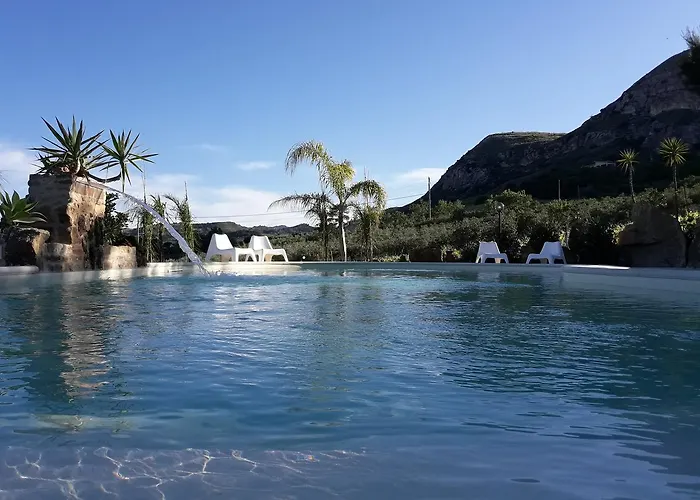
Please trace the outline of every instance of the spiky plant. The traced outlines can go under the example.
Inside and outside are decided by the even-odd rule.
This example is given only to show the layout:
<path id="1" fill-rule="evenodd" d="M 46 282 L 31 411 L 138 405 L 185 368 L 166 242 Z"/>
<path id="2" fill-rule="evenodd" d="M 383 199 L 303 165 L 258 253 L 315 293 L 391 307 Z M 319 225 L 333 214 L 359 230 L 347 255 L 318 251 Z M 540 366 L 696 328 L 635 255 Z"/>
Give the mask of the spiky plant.
<path id="1" fill-rule="evenodd" d="M 30 225 L 39 222 L 46 222 L 45 216 L 36 210 L 37 203 L 31 201 L 26 198 L 22 198 L 15 190 L 11 196 L 9 193 L 0 191 L 0 236 L 6 236 L 7 232 L 13 228 L 24 225 Z"/>
<path id="2" fill-rule="evenodd" d="M 148 153 L 147 150 L 140 150 L 137 144 L 140 134 L 138 134 L 132 139 L 131 137 L 132 131 L 125 132 L 123 130 L 120 134 L 116 135 L 110 130 L 111 145 L 103 144 L 103 149 L 108 162 L 106 168 L 114 166 L 119 167 L 119 172 L 114 180 L 122 180 L 122 190 L 124 191 L 126 182 L 131 183 L 129 168 L 133 167 L 140 172 L 143 172 L 140 162 L 154 163 L 151 159 L 158 155 L 154 153 Z"/>
<path id="3" fill-rule="evenodd" d="M 672 169 L 673 175 L 674 198 L 675 200 L 676 214 L 677 220 L 679 216 L 679 212 L 677 172 L 678 168 L 684 164 L 690 147 L 680 139 L 674 137 L 663 139 L 659 148 L 659 153 L 665 164 Z"/>
<path id="4" fill-rule="evenodd" d="M 631 195 L 633 203 L 635 202 L 635 198 L 633 177 L 635 168 L 638 163 L 638 153 L 631 149 L 626 149 L 620 152 L 620 157 L 617 162 L 621 169 L 628 174 Z"/>
<path id="5" fill-rule="evenodd" d="M 79 177 L 104 183 L 108 183 L 121 180 L 124 191 L 126 181 L 130 182 L 129 168 L 133 167 L 142 172 L 141 162 L 152 162 L 151 158 L 157 155 L 140 149 L 137 143 L 139 135 L 131 139 L 131 131 L 116 135 L 110 130 L 111 145 L 100 140 L 103 130 L 93 135 L 88 135 L 82 121 L 78 124 L 73 116 L 71 127 L 66 127 L 57 117 L 55 127 L 42 118 L 53 138 L 43 138 L 47 145 L 30 149 L 38 153 L 39 168 L 38 173 L 50 175 L 68 175 L 72 177 Z M 115 176 L 101 177 L 94 173 L 98 170 L 108 172 L 111 167 L 118 167 L 118 172 Z"/>

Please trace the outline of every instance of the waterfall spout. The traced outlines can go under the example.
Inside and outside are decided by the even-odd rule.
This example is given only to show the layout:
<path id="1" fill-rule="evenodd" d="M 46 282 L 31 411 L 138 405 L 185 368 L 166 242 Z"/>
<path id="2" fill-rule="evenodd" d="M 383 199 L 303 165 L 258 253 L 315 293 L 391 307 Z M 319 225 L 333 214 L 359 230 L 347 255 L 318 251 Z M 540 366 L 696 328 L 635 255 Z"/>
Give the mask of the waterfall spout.
<path id="1" fill-rule="evenodd" d="M 149 205 L 142 200 L 118 190 L 105 185 L 101 183 L 92 181 L 88 182 L 78 178 L 75 182 L 80 182 L 88 186 L 95 187 L 95 186 L 114 193 L 121 197 L 126 198 L 135 203 L 154 216 L 154 218 L 164 225 L 167 230 L 175 239 L 182 250 L 187 256 L 191 262 L 197 265 L 204 275 L 210 276 L 210 273 L 206 269 L 201 260 L 191 248 L 180 234 L 175 230 L 173 226 L 169 223 L 156 211 Z"/>

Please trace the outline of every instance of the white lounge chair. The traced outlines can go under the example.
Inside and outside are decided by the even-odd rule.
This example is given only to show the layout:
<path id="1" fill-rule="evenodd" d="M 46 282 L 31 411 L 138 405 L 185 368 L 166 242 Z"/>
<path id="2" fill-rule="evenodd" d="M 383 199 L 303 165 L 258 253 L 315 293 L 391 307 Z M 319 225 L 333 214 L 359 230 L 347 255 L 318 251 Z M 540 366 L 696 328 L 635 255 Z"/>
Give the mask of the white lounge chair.
<path id="1" fill-rule="evenodd" d="M 539 254 L 534 253 L 528 255 L 526 262 L 528 264 L 535 260 L 541 261 L 546 260 L 548 264 L 555 264 L 559 260 L 566 265 L 566 261 L 561 243 L 557 241 L 555 242 L 545 242 L 541 251 Z"/>
<path id="2" fill-rule="evenodd" d="M 210 261 L 214 255 L 219 255 L 222 257 L 222 261 L 232 258 L 234 262 L 238 262 L 239 258 L 244 255 L 246 256 L 246 261 L 248 256 L 252 257 L 255 262 L 256 258 L 256 254 L 251 248 L 237 248 L 233 247 L 227 235 L 223 234 L 213 234 L 209 245 L 205 259 L 206 261 Z"/>
<path id="3" fill-rule="evenodd" d="M 486 263 L 486 259 L 494 259 L 494 262 L 509 263 L 508 257 L 505 253 L 501 253 L 496 242 L 480 242 L 477 254 L 476 263 Z"/>
<path id="4" fill-rule="evenodd" d="M 288 262 L 286 251 L 283 249 L 274 249 L 271 244 L 267 236 L 252 236 L 249 245 L 249 249 L 254 252 L 257 257 L 258 262 L 267 262 L 271 261 L 273 256 L 282 256 L 285 262 Z"/>

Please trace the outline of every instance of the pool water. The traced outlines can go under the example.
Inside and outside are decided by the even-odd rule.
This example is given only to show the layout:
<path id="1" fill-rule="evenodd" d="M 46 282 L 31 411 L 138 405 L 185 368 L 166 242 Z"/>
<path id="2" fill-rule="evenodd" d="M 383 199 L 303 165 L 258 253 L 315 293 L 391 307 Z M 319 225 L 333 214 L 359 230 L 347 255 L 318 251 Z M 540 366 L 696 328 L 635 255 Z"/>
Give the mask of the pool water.
<path id="1" fill-rule="evenodd" d="M 296 273 L 285 276 L 238 276 L 145 278 L 0 289 L 0 499 L 11 498 L 304 498 L 647 499 L 700 498 L 700 312 L 695 307 L 605 292 L 595 293 L 563 289 L 555 278 L 486 272 L 458 274 L 377 272 Z"/>

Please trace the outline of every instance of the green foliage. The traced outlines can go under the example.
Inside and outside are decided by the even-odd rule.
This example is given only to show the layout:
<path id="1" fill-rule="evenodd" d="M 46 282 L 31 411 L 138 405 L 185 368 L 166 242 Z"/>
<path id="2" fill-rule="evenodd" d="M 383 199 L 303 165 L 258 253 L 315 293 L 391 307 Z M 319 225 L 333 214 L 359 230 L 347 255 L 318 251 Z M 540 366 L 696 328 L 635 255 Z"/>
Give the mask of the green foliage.
<path id="1" fill-rule="evenodd" d="M 0 192 L 0 229 L 5 229 L 22 225 L 30 225 L 37 222 L 43 222 L 46 220 L 42 214 L 36 211 L 37 203 L 29 201 L 27 198 L 22 198 L 15 190 L 12 195 L 5 192 Z"/>
<path id="2" fill-rule="evenodd" d="M 345 227 L 360 199 L 364 199 L 366 205 L 371 205 L 382 211 L 386 203 L 386 192 L 380 184 L 373 180 L 354 181 L 355 171 L 350 161 L 346 160 L 339 162 L 335 161 L 322 143 L 312 140 L 294 145 L 288 152 L 285 165 L 287 171 L 292 175 L 300 163 L 307 163 L 316 168 L 318 173 L 321 192 L 303 195 L 295 194 L 276 201 L 270 206 L 296 206 L 309 213 L 319 220 L 319 228 L 324 246 L 324 257 L 328 261 L 330 250 L 328 245 L 331 225 L 335 222 L 339 230 L 344 260 L 348 260 L 348 252 Z M 368 227 L 371 233 L 372 229 L 371 223 Z"/>
<path id="3" fill-rule="evenodd" d="M 679 223 L 683 232 L 689 240 L 693 240 L 695 236 L 700 225 L 700 212 L 696 211 L 688 211 L 687 213 L 679 217 Z"/>
<path id="4" fill-rule="evenodd" d="M 93 135 L 88 135 L 82 121 L 78 124 L 73 116 L 72 127 L 67 127 L 56 118 L 56 128 L 47 121 L 42 119 L 51 133 L 52 139 L 44 138 L 46 145 L 31 149 L 37 152 L 40 165 L 38 172 L 47 175 L 67 175 L 95 180 L 104 183 L 122 180 L 122 189 L 127 181 L 130 183 L 130 166 L 142 171 L 141 162 L 152 162 L 151 158 L 157 155 L 144 150 L 140 152 L 137 143 L 139 136 L 131 138 L 131 131 L 116 135 L 110 130 L 111 145 L 100 140 L 103 130 Z M 112 167 L 118 167 L 117 175 L 105 178 L 95 175 L 95 170 L 107 171 Z"/>
<path id="5" fill-rule="evenodd" d="M 159 262 L 163 262 L 164 258 L 164 248 L 165 226 L 160 222 L 155 221 L 154 224 L 154 228 L 156 236 L 154 243 L 154 251 L 155 257 Z M 151 207 L 165 220 L 167 209 L 167 205 L 160 195 L 151 195 Z"/>
<path id="6" fill-rule="evenodd" d="M 116 203 L 118 195 L 111 193 L 107 193 L 105 203 L 105 214 L 102 220 L 104 235 L 104 244 L 113 245 L 118 245 L 123 244 L 125 238 L 124 233 L 128 223 L 128 214 L 116 211 Z"/>
<path id="7" fill-rule="evenodd" d="M 171 212 L 172 216 L 179 226 L 179 232 L 187 244 L 194 250 L 197 247 L 198 237 L 194 230 L 194 225 L 187 194 L 186 192 L 184 198 L 179 198 L 171 194 L 164 195 L 165 199 L 170 201 L 173 206 Z"/>

